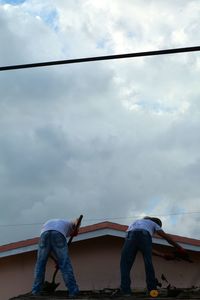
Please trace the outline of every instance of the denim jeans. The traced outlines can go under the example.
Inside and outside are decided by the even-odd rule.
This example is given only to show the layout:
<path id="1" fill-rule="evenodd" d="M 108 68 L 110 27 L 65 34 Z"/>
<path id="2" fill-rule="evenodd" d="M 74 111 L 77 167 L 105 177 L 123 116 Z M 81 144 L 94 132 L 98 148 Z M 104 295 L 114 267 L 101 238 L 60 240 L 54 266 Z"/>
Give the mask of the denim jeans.
<path id="1" fill-rule="evenodd" d="M 142 252 L 145 266 L 146 278 L 147 289 L 150 290 L 156 289 L 156 282 L 154 268 L 152 262 L 152 239 L 150 234 L 145 230 L 136 230 L 128 232 L 122 251 L 121 256 L 120 266 L 121 274 L 121 288 L 122 292 L 127 293 L 131 293 L 131 285 L 130 272 L 132 267 L 138 251 Z"/>
<path id="2" fill-rule="evenodd" d="M 68 253 L 68 248 L 66 238 L 58 231 L 51 230 L 45 232 L 41 235 L 39 244 L 38 249 L 37 260 L 36 264 L 35 271 L 34 281 L 32 289 L 32 293 L 35 294 L 39 293 L 42 290 L 45 274 L 46 265 L 50 252 L 53 252 L 57 260 L 59 268 L 62 274 L 65 284 L 69 291 L 69 295 L 73 295 L 78 293 L 79 291 L 74 275 L 70 259 Z"/>

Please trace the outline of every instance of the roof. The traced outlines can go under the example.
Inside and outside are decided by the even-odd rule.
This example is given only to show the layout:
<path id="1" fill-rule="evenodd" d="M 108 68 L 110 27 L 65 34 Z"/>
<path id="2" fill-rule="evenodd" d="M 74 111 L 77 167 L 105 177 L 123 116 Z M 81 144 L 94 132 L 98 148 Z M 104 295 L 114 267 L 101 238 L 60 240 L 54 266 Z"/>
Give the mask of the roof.
<path id="1" fill-rule="evenodd" d="M 107 221 L 103 222 L 86 226 L 80 228 L 78 236 L 74 238 L 73 242 L 80 241 L 95 238 L 102 236 L 113 236 L 123 238 L 125 237 L 128 226 L 116 223 Z M 4 257 L 8 256 L 36 250 L 39 238 L 40 237 L 34 237 L 36 238 L 29 239 L 8 244 L 0 246 L 0 257 Z M 170 235 L 176 242 L 180 243 L 183 248 L 194 251 L 200 251 L 200 240 L 190 238 L 176 235 L 171 235 Z M 170 246 L 167 242 L 156 234 L 153 238 L 153 243 L 161 245 Z"/>
<path id="2" fill-rule="evenodd" d="M 198 288 L 192 288 L 190 289 L 160 289 L 159 292 L 159 299 L 167 300 L 180 299 L 200 299 L 200 289 Z M 108 289 L 107 287 L 107 289 L 91 291 L 81 291 L 77 299 L 87 299 L 100 300 L 98 299 L 104 300 L 115 299 L 122 300 L 126 297 L 120 296 L 114 296 L 117 290 L 115 289 Z M 66 299 L 66 291 L 55 291 L 52 295 L 48 294 L 40 296 L 34 296 L 35 300 L 55 300 Z M 134 294 L 127 298 L 131 299 L 129 300 L 134 299 L 147 300 L 152 298 L 147 296 L 146 293 L 146 289 L 134 289 L 133 293 Z M 30 294 L 26 294 L 10 299 L 11 300 L 30 300 L 34 298 Z"/>

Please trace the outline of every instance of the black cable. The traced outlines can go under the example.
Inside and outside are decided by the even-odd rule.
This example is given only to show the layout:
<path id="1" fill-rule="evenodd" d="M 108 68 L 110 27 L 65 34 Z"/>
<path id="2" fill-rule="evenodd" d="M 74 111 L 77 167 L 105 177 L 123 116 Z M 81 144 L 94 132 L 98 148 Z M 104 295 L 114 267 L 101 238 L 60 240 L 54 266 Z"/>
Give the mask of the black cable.
<path id="1" fill-rule="evenodd" d="M 99 218 L 95 218 L 89 219 L 91 218 L 86 218 L 83 222 L 83 223 L 87 221 L 103 221 L 101 222 L 107 221 L 121 219 L 128 219 L 141 218 L 141 215 L 134 215 L 136 216 L 124 217 L 115 217 Z M 0 224 L 0 227 L 5 227 L 22 226 L 35 226 L 43 224 L 45 222 L 42 222 L 38 223 L 32 223 L 14 224 Z M 196 214 L 200 214 L 200 211 L 195 211 L 191 212 L 174 213 L 166 214 L 156 214 L 156 216 L 161 217 L 173 216 L 178 215 L 183 215 Z"/>
<path id="2" fill-rule="evenodd" d="M 149 56 L 162 55 L 171 54 L 182 53 L 200 51 L 200 46 L 193 46 L 195 47 L 190 47 L 180 48 L 170 49 L 151 51 L 140 52 L 123 54 L 111 55 L 104 56 L 90 57 L 74 59 L 62 60 L 45 62 L 16 65 L 11 65 L 0 67 L 0 71 L 6 71 L 20 69 L 43 67 L 56 65 L 69 64 L 88 62 L 97 61 L 109 60 L 118 59 L 128 58 L 139 57 Z"/>

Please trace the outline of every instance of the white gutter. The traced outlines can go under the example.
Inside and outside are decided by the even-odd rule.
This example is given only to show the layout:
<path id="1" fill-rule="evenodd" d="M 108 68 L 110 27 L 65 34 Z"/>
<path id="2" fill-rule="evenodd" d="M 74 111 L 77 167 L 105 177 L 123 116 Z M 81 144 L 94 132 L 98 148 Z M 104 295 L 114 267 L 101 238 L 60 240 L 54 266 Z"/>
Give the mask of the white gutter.
<path id="1" fill-rule="evenodd" d="M 7 250 L 0 253 L 0 258 L 4 257 L 11 256 L 18 254 L 30 252 L 37 250 L 38 246 L 39 245 L 35 244 L 30 246 L 25 246 L 18 248 L 10 250 Z"/>

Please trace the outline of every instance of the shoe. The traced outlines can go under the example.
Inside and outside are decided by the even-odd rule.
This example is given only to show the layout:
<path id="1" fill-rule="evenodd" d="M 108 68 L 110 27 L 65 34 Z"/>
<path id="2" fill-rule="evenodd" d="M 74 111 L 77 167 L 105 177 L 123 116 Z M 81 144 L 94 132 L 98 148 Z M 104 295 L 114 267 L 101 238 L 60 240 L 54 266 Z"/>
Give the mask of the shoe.
<path id="1" fill-rule="evenodd" d="M 79 294 L 79 292 L 73 294 L 69 294 L 67 298 L 70 299 L 74 299 L 78 298 Z"/>
<path id="2" fill-rule="evenodd" d="M 38 298 L 38 296 L 41 296 L 41 293 L 31 293 L 30 296 L 30 298 L 34 297 L 32 298 Z"/>
<path id="3" fill-rule="evenodd" d="M 130 292 L 124 292 L 120 289 L 118 289 L 114 291 L 111 295 L 112 298 L 117 297 L 128 297 L 132 296 L 132 293 Z"/>
<path id="4" fill-rule="evenodd" d="M 30 295 L 35 296 L 40 296 L 41 294 L 41 292 L 31 292 Z"/>
<path id="5" fill-rule="evenodd" d="M 31 296 L 36 296 L 34 297 L 38 296 L 42 296 L 51 295 L 52 293 L 53 292 L 42 291 L 40 292 L 32 292 L 28 294 Z"/>
<path id="6" fill-rule="evenodd" d="M 35 297 L 40 295 L 37 293 L 36 293 L 29 292 L 24 295 L 24 296 L 29 297 L 27 296 L 31 297 Z"/>

